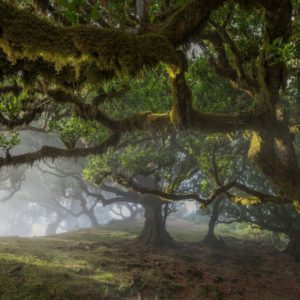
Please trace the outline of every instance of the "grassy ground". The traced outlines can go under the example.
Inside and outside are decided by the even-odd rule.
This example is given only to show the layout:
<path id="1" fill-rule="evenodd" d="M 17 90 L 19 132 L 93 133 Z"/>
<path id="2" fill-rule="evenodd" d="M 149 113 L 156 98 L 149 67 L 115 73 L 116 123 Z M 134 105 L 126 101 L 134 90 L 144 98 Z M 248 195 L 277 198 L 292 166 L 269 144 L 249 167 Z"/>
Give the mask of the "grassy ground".
<path id="1" fill-rule="evenodd" d="M 228 248 L 212 250 L 197 243 L 191 243 L 199 240 L 205 234 L 205 228 L 182 221 L 180 224 L 171 224 L 169 229 L 173 236 L 182 241 L 178 248 L 170 250 L 153 250 L 137 245 L 133 240 L 140 228 L 140 224 L 116 224 L 89 230 L 84 230 L 42 238 L 20 238 L 16 237 L 0 239 L 0 299 L 42 299 L 94 299 L 184 299 L 188 300 L 199 299 L 273 299 L 300 299 L 300 268 L 291 258 L 275 251 L 271 246 L 261 241 L 248 240 L 244 241 L 232 238 L 227 238 Z"/>

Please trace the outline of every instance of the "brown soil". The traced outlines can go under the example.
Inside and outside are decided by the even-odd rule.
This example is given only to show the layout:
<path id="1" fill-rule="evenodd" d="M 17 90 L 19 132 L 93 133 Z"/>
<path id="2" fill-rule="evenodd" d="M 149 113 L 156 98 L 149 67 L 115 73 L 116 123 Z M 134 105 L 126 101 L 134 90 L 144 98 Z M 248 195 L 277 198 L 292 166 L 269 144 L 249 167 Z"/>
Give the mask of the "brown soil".
<path id="1" fill-rule="evenodd" d="M 104 245 L 109 248 L 108 253 L 110 264 L 105 266 L 112 271 L 117 268 L 133 278 L 133 288 L 136 292 L 136 296 L 123 299 L 199 299 L 203 300 L 209 299 L 274 300 L 295 300 L 300 299 L 300 264 L 295 263 L 291 257 L 279 252 L 266 242 L 262 241 L 243 241 L 231 238 L 226 240 L 228 247 L 219 249 L 212 249 L 200 244 L 185 243 L 172 250 L 166 249 L 148 249 L 128 241 L 112 242 Z M 114 255 L 114 263 L 111 262 Z"/>

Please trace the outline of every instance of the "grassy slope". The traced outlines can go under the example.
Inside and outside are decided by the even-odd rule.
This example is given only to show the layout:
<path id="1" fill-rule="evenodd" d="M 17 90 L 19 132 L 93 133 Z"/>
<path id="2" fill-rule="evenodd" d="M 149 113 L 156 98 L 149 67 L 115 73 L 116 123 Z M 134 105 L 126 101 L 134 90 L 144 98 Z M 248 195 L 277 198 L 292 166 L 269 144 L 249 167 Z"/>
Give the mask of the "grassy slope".
<path id="1" fill-rule="evenodd" d="M 235 246 L 226 250 L 222 249 L 211 250 L 200 245 L 184 243 L 181 247 L 174 250 L 150 250 L 132 243 L 139 226 L 134 227 L 118 224 L 107 227 L 102 227 L 97 229 L 85 230 L 43 238 L 20 238 L 16 237 L 0 239 L 0 299 L 131 299 L 161 299 L 296 299 L 300 299 L 300 291 L 299 287 L 300 277 L 299 265 L 295 265 L 291 259 L 265 246 L 261 250 L 261 245 L 256 242 L 242 242 L 235 240 Z M 170 230 L 174 236 L 183 241 L 196 241 L 204 233 L 203 228 L 186 223 L 181 223 L 179 227 L 173 226 Z M 277 268 L 281 268 L 281 274 L 277 273 Z"/>

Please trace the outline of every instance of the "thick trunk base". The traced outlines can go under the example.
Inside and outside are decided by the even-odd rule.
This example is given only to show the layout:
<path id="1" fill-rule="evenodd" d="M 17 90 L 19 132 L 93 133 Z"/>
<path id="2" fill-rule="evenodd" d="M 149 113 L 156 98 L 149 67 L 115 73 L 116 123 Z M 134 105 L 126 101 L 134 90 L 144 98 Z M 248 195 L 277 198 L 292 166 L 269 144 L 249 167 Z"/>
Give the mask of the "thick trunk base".
<path id="1" fill-rule="evenodd" d="M 138 242 L 146 246 L 155 247 L 175 247 L 176 243 L 174 240 L 166 230 L 164 232 L 156 233 L 152 232 L 152 231 L 147 229 L 145 230 L 143 229 L 141 233 L 139 235 L 137 239 Z"/>
<path id="2" fill-rule="evenodd" d="M 164 224 L 161 209 L 161 204 L 154 202 L 145 206 L 145 220 L 144 227 L 136 240 L 140 243 L 152 247 L 174 247 L 176 243 L 167 231 Z"/>
<path id="3" fill-rule="evenodd" d="M 207 234 L 205 238 L 203 239 L 202 243 L 211 247 L 216 248 L 225 247 L 226 245 L 223 239 L 219 237 L 218 237 L 214 234 Z"/>

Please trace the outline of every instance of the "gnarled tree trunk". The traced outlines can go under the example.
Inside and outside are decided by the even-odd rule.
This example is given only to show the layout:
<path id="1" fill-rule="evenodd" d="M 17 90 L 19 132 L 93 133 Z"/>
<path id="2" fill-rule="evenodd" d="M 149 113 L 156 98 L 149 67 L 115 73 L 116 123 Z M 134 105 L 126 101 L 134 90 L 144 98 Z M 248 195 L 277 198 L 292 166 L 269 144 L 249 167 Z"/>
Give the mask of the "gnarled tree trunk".
<path id="1" fill-rule="evenodd" d="M 144 226 L 138 237 L 138 241 L 146 245 L 157 247 L 164 247 L 162 246 L 170 247 L 174 246 L 175 242 L 166 229 L 165 223 L 163 221 L 162 211 L 161 211 L 163 203 L 158 199 L 152 196 L 147 195 L 145 198 L 145 202 L 142 205 L 144 206 L 145 214 L 144 212 L 145 220 Z"/>
<path id="2" fill-rule="evenodd" d="M 206 236 L 203 241 L 203 243 L 213 247 L 224 245 L 224 241 L 216 236 L 215 233 L 215 226 L 218 220 L 219 215 L 219 211 L 220 205 L 223 199 L 220 197 L 214 201 L 213 206 L 212 214 L 209 223 L 208 228 L 208 232 Z"/>
<path id="3" fill-rule="evenodd" d="M 262 131 L 253 135 L 250 148 L 248 154 L 249 157 L 267 178 L 269 179 L 275 190 L 279 191 L 280 194 L 290 199 L 293 199 L 299 203 L 300 201 L 300 170 L 291 135 L 288 131 L 288 127 L 283 129 L 282 127 L 275 131 L 271 129 Z"/>

